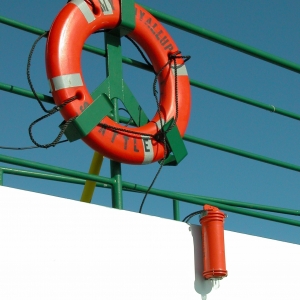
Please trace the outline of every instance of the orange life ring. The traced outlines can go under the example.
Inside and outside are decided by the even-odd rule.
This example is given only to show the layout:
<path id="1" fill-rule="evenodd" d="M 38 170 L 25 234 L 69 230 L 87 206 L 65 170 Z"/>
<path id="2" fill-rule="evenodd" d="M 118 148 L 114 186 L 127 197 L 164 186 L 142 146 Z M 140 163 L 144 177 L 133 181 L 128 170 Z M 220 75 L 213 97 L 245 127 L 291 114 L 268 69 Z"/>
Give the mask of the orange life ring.
<path id="1" fill-rule="evenodd" d="M 73 0 L 62 9 L 54 21 L 48 36 L 46 50 L 46 62 L 47 76 L 49 80 L 53 97 L 57 105 L 61 105 L 68 99 L 77 94 L 77 99 L 68 104 L 60 111 L 66 121 L 81 114 L 81 106 L 85 107 L 94 101 L 88 91 L 83 79 L 80 61 L 82 48 L 87 38 L 94 32 L 100 29 L 112 29 L 118 26 L 120 19 L 120 5 L 119 0 L 108 0 L 94 1 L 94 9 L 89 2 L 82 0 Z M 120 131 L 126 127 L 106 117 L 86 136 L 81 139 L 96 151 L 113 160 L 124 163 L 133 164 L 145 164 L 164 159 L 164 144 L 152 138 L 160 129 L 160 118 L 157 112 L 150 122 L 140 127 L 130 128 L 131 133 Z M 138 43 L 147 54 L 153 65 L 155 72 L 159 72 L 169 59 L 169 54 L 178 52 L 178 48 L 171 37 L 157 19 L 139 5 L 135 4 L 136 16 L 136 27 L 128 36 Z M 178 58 L 177 63 L 178 112 L 177 125 L 180 135 L 183 136 L 188 124 L 191 102 L 190 84 L 183 58 Z M 160 91 L 160 109 L 163 122 L 167 122 L 176 115 L 174 61 L 164 69 L 158 79 Z M 142 134 L 148 133 L 150 137 Z"/>

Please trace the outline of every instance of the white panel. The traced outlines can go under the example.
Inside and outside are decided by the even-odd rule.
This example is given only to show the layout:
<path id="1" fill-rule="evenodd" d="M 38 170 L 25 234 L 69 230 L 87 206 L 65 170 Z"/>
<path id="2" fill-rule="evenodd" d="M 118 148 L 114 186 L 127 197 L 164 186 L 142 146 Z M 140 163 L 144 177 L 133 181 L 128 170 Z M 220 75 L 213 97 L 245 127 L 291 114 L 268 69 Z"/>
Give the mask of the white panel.
<path id="1" fill-rule="evenodd" d="M 229 276 L 221 281 L 219 290 L 212 290 L 211 282 L 202 280 L 201 237 L 201 226 L 188 226 L 184 223 L 99 206 L 0 186 L 0 299 L 28 299 L 32 300 L 39 299 L 98 299 L 112 300 L 119 299 L 131 300 L 140 299 L 190 299 L 228 300 L 279 299 L 299 299 L 298 289 L 300 262 L 300 246 L 232 232 L 225 231 L 227 267 Z"/>
<path id="2" fill-rule="evenodd" d="M 1 187 L 0 192 L 0 238 L 1 242 L 0 253 L 0 299 L 70 299 L 74 300 L 91 299 L 170 299 L 183 299 L 189 289 L 194 295 L 193 299 L 199 299 L 193 288 L 194 282 L 193 243 L 188 225 L 166 220 L 74 201 Z"/>

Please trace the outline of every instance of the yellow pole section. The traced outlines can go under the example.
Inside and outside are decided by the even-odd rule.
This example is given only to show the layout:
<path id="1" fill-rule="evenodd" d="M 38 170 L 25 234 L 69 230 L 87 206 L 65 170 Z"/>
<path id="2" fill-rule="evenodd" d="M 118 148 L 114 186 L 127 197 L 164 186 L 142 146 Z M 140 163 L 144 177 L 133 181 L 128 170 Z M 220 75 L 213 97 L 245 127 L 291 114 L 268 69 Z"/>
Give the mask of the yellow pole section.
<path id="1" fill-rule="evenodd" d="M 83 202 L 90 203 L 92 199 L 95 187 L 96 187 L 96 182 L 90 181 L 87 180 L 84 187 L 80 201 Z M 99 175 L 100 170 L 102 165 L 103 159 L 103 155 L 97 152 L 94 152 L 94 155 L 90 166 L 89 173 L 90 174 Z"/>

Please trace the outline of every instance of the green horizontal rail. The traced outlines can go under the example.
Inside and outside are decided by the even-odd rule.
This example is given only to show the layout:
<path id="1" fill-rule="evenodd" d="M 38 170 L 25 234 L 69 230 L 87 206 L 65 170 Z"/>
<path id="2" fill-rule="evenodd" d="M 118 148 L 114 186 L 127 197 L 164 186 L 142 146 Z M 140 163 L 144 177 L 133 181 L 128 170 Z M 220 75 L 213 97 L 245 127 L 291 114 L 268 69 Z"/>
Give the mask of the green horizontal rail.
<path id="1" fill-rule="evenodd" d="M 300 221 L 281 217 L 273 215 L 263 213 L 249 210 L 242 208 L 229 205 L 218 202 L 212 201 L 209 197 L 206 199 L 196 197 L 192 195 L 182 194 L 170 191 L 165 190 L 161 190 L 152 188 L 150 191 L 151 194 L 171 199 L 175 199 L 179 200 L 183 202 L 190 203 L 198 205 L 210 204 L 211 205 L 216 206 L 220 209 L 234 213 L 245 215 L 253 217 L 267 220 L 286 224 L 300 227 Z M 123 181 L 123 186 L 126 188 L 143 192 L 147 191 L 148 187 L 143 186 Z"/>
<path id="2" fill-rule="evenodd" d="M 2 23 L 15 28 L 20 29 L 24 31 L 38 35 L 41 35 L 45 33 L 47 31 L 45 30 L 28 25 L 24 23 L 19 22 L 3 16 L 0 16 L 0 23 Z"/>
<path id="3" fill-rule="evenodd" d="M 146 64 L 140 62 L 136 60 L 126 57 L 122 56 L 122 62 L 128 65 L 140 68 L 152 72 L 153 70 L 151 67 Z M 85 50 L 91 53 L 96 54 L 101 56 L 106 57 L 106 51 L 102 49 L 86 44 L 85 44 L 83 48 Z"/>
<path id="4" fill-rule="evenodd" d="M 194 137 L 189 135 L 185 135 L 184 138 L 187 141 L 204 146 L 205 146 L 226 152 L 240 156 L 255 160 L 269 164 L 284 168 L 295 171 L 300 172 L 300 166 L 270 158 L 249 152 L 235 148 L 216 143 L 206 140 Z"/>
<path id="5" fill-rule="evenodd" d="M 95 175 L 77 171 L 72 170 L 55 166 L 45 164 L 12 157 L 3 155 L 0 154 L 0 161 L 4 163 L 30 168 L 43 171 L 62 175 L 66 176 L 73 177 L 85 180 L 88 180 L 96 182 L 103 183 L 111 185 L 115 182 L 113 179 Z"/>
<path id="6" fill-rule="evenodd" d="M 41 35 L 45 33 L 46 31 L 39 28 L 34 27 L 2 16 L 0 16 L 0 23 L 19 29 L 36 35 Z M 122 59 L 123 63 L 143 69 L 148 71 L 152 71 L 152 68 L 145 64 L 133 59 L 125 57 L 122 57 Z M 91 45 L 85 44 L 83 48 L 85 50 L 91 53 L 106 57 L 106 51 L 104 50 Z"/>
<path id="7" fill-rule="evenodd" d="M 246 97 L 224 90 L 218 88 L 204 83 L 199 82 L 195 80 L 191 79 L 190 81 L 191 85 L 208 91 L 229 98 L 236 100 L 243 103 L 263 109 L 269 111 L 273 113 L 279 114 L 293 119 L 300 120 L 300 115 L 293 112 L 287 111 L 269 104 L 266 104 Z M 0 90 L 16 94 L 30 98 L 35 99 L 34 94 L 29 90 L 0 82 Z M 39 99 L 42 101 L 53 104 L 54 102 L 53 97 L 44 94 L 38 93 Z M 137 67 L 136 65 L 133 66 Z"/>
<path id="8" fill-rule="evenodd" d="M 184 196 L 191 196 L 197 199 L 201 199 L 207 201 L 212 201 L 218 203 L 245 208 L 266 211 L 276 213 L 292 215 L 296 216 L 300 216 L 300 210 L 289 209 L 252 203 L 248 203 L 239 201 L 230 200 L 226 199 L 195 195 L 180 193 L 175 193 Z M 51 174 L 39 172 L 35 172 L 26 170 L 22 170 L 13 168 L 0 167 L 0 172 L 2 171 L 3 173 L 13 175 L 28 177 L 55 181 L 68 183 L 84 185 L 86 181 L 82 179 L 77 178 L 68 176 Z M 176 220 L 179 220 L 179 202 L 176 198 L 173 202 L 173 207 L 174 213 L 177 217 Z M 97 182 L 96 185 L 97 187 L 106 188 L 110 188 L 110 185 L 101 182 Z M 134 189 L 123 187 L 124 190 L 134 192 L 142 192 L 142 191 Z M 151 195 L 151 189 L 150 192 Z"/>
<path id="9" fill-rule="evenodd" d="M 33 92 L 29 91 L 29 90 L 11 85 L 3 83 L 0 82 L 0 90 L 1 90 L 15 94 L 26 97 L 30 98 L 35 99 Z M 53 97 L 45 95 L 46 94 L 37 93 L 38 96 L 41 101 L 53 104 L 54 102 Z"/>
<path id="10" fill-rule="evenodd" d="M 263 51 L 229 38 L 200 27 L 188 22 L 179 19 L 153 9 L 145 5 L 141 5 L 146 9 L 153 15 L 161 21 L 167 24 L 185 31 L 200 37 L 207 39 L 211 41 L 233 49 L 268 62 L 289 70 L 300 73 L 300 65 L 295 63 L 276 56 L 272 54 Z"/>
<path id="11" fill-rule="evenodd" d="M 65 181 L 73 183 L 80 183 L 77 179 L 91 180 L 100 183 L 107 183 L 111 184 L 112 179 L 80 172 L 63 168 L 50 166 L 45 164 L 29 161 L 17 158 L 13 158 L 2 155 L 0 155 L 0 161 L 2 162 L 45 171 L 62 175 L 66 177 L 58 176 L 54 176 L 50 174 L 44 174 L 42 175 L 36 172 L 31 172 L 6 168 L 1 168 L 3 172 L 16 175 L 26 176 L 27 172 L 29 177 L 38 177 L 44 179 L 52 179 L 59 181 Z M 225 202 L 230 200 L 185 194 L 164 190 L 155 189 L 151 188 L 150 194 L 155 195 L 174 200 L 177 200 L 198 205 L 210 204 L 216 206 L 221 209 L 227 211 L 262 219 L 300 227 L 300 221 L 295 220 L 258 212 L 249 210 L 239 207 L 232 206 L 238 204 L 237 201 L 232 201 L 231 205 L 224 204 Z M 124 189 L 143 193 L 147 192 L 148 187 L 124 181 L 122 183 Z M 279 212 L 280 208 L 275 208 L 264 206 L 270 211 L 274 211 Z M 299 211 L 295 210 L 293 214 L 299 215 Z M 242 203 L 241 201 L 240 205 L 251 205 L 248 203 Z M 284 213 L 292 210 L 283 209 Z M 221 204 L 220 200 L 225 201 Z M 107 185 L 103 185 L 103 187 L 108 187 Z M 258 204 L 250 204 L 256 206 Z M 69 177 L 76 177 L 72 179 Z"/>
<path id="12" fill-rule="evenodd" d="M 44 173 L 40 172 L 16 169 L 14 168 L 0 167 L 0 173 L 1 171 L 5 174 L 11 175 L 20 176 L 38 179 L 48 180 L 67 183 L 83 185 L 85 184 L 86 180 L 69 176 Z M 105 188 L 110 188 L 111 186 L 112 185 L 100 182 L 96 182 L 96 186 L 98 187 Z"/>
<path id="13" fill-rule="evenodd" d="M 231 92 L 224 90 L 218 88 L 204 83 L 199 82 L 191 78 L 190 81 L 191 85 L 214 93 L 231 99 L 269 111 L 278 114 L 291 118 L 298 120 L 300 120 L 300 115 L 274 106 L 270 104 L 266 104 Z M 27 25 L 23 23 L 19 22 L 0 16 L 0 23 L 2 23 L 31 33 L 40 35 L 44 33 L 45 31 L 41 29 Z M 136 60 L 126 57 L 122 57 L 122 62 L 128 65 L 152 72 L 152 68 L 147 65 Z M 106 53 L 105 50 L 86 44 L 85 43 L 83 49 L 91 53 L 106 57 Z M 13 92 L 22 96 L 21 92 L 26 91 L 0 82 L 0 89 Z M 45 95 L 39 94 L 40 100 L 51 103 L 51 99 Z M 26 96 L 24 92 L 23 96 Z M 35 98 L 31 96 L 27 97 Z"/>
<path id="14" fill-rule="evenodd" d="M 158 11 L 146 6 L 142 5 L 145 8 L 152 14 L 160 20 L 165 23 L 180 29 L 223 45 L 242 52 L 260 59 L 264 60 L 295 72 L 300 73 L 300 65 L 286 60 L 255 48 L 239 42 L 218 34 L 197 26 L 182 20 L 173 17 L 164 13 Z M 34 34 L 39 35 L 43 34 L 46 31 L 41 29 L 18 22 L 10 19 L 0 15 L 0 23 L 2 23 L 16 28 L 21 29 Z M 84 49 L 91 52 L 105 56 L 105 51 L 92 46 L 85 45 Z M 130 59 L 127 63 L 131 64 Z M 149 69 L 148 65 L 145 69 Z"/>
<path id="15" fill-rule="evenodd" d="M 15 94 L 30 98 L 35 99 L 36 99 L 34 93 L 29 90 L 11 85 L 3 83 L 0 82 L 0 90 L 1 90 Z M 54 101 L 53 97 L 45 95 L 46 94 L 37 93 L 38 96 L 41 101 L 49 103 L 54 105 Z M 123 117 L 120 116 L 120 122 L 131 125 L 135 124 L 132 120 L 130 123 L 130 119 Z"/>
<path id="16" fill-rule="evenodd" d="M 188 135 L 184 135 L 184 140 L 197 144 L 233 154 L 245 157 L 251 159 L 263 162 L 269 164 L 299 172 L 300 170 L 300 166 L 295 165 L 256 154 L 235 148 L 213 142 L 192 136 Z M 11 86 L 6 84 L 0 83 L 0 89 L 10 92 L 17 93 L 17 94 L 32 98 L 35 98 L 33 93 L 28 90 L 16 87 Z M 53 98 L 42 94 L 38 94 L 41 100 L 43 100 L 52 104 Z M 127 124 L 129 121 L 129 119 L 124 117 L 120 117 L 120 122 Z M 300 119 L 299 114 L 293 117 L 299 119 Z"/>
<path id="17" fill-rule="evenodd" d="M 288 111 L 274 106 L 275 105 L 267 104 L 251 99 L 231 92 L 203 83 L 197 81 L 192 79 L 190 79 L 190 83 L 194 86 L 208 91 L 237 101 L 253 106 L 269 111 L 273 113 L 279 114 L 293 119 L 300 120 L 300 115 L 293 112 Z"/>
<path id="18" fill-rule="evenodd" d="M 222 203 L 227 205 L 234 206 L 251 209 L 265 211 L 276 213 L 285 214 L 289 215 L 300 216 L 300 210 L 289 209 L 285 208 L 271 206 L 253 203 L 249 203 L 245 202 L 237 201 L 226 199 L 210 197 L 205 196 L 195 195 L 194 197 L 197 199 L 201 199 L 207 201 L 212 201 L 216 203 Z M 182 195 L 187 195 L 192 196 L 188 194 L 178 193 Z"/>

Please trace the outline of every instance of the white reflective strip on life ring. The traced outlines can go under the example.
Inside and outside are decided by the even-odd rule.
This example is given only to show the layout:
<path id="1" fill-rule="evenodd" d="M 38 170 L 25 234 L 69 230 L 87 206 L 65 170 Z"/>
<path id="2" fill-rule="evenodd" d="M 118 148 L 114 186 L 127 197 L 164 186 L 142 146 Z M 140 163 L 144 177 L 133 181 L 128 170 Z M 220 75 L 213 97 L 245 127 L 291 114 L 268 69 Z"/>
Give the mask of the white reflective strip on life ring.
<path id="1" fill-rule="evenodd" d="M 159 131 L 165 124 L 166 123 L 164 119 L 161 119 L 161 122 L 159 119 L 156 123 L 156 124 L 158 128 Z M 162 126 L 160 125 L 162 124 Z"/>
<path id="2" fill-rule="evenodd" d="M 142 164 L 147 164 L 152 162 L 154 157 L 154 152 L 152 142 L 151 143 L 151 138 L 147 136 L 142 136 L 143 142 L 144 155 L 144 159 Z M 161 128 L 161 123 L 164 127 L 165 121 L 163 118 L 161 121 L 159 119 L 156 123 L 156 125 L 159 131 Z"/>
<path id="3" fill-rule="evenodd" d="M 80 10 L 84 16 L 88 23 L 90 23 L 94 21 L 95 19 L 94 15 L 90 9 L 87 3 L 83 0 L 73 0 L 69 3 L 72 3 L 76 5 Z"/>
<path id="4" fill-rule="evenodd" d="M 147 164 L 152 162 L 154 157 L 153 144 L 152 146 L 151 138 L 148 136 L 144 136 L 142 135 L 143 144 L 144 154 L 144 159 L 142 164 Z"/>
<path id="5" fill-rule="evenodd" d="M 55 91 L 62 89 L 68 88 L 72 87 L 83 86 L 83 81 L 82 81 L 80 73 L 74 73 L 76 74 L 71 74 L 63 75 L 52 78 L 53 87 Z"/>
<path id="6" fill-rule="evenodd" d="M 177 65 L 177 76 L 186 76 L 188 75 L 187 70 L 185 64 L 180 64 L 182 65 Z M 175 75 L 175 67 L 173 64 L 172 67 L 171 66 L 173 74 Z"/>
<path id="7" fill-rule="evenodd" d="M 109 15 L 113 14 L 113 11 L 112 6 L 109 0 L 99 0 L 103 14 L 105 15 Z"/>

